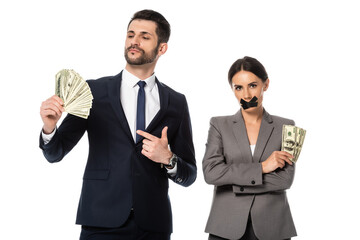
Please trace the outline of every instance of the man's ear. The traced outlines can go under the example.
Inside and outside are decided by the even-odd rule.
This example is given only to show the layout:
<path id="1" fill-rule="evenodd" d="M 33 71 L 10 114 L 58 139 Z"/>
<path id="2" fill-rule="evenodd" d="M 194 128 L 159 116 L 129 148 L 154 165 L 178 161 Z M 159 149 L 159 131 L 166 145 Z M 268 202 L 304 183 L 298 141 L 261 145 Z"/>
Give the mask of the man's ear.
<path id="1" fill-rule="evenodd" d="M 168 44 L 166 43 L 160 43 L 159 49 L 158 52 L 159 57 L 160 56 L 166 53 L 166 52 L 168 48 Z"/>

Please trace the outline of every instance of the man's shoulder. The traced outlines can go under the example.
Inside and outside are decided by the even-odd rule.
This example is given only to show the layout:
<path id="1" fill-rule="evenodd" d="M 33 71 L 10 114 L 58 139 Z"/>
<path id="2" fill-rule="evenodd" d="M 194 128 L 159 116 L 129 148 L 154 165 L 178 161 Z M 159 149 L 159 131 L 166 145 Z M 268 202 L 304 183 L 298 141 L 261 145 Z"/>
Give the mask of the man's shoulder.
<path id="1" fill-rule="evenodd" d="M 86 81 L 89 85 L 92 90 L 96 90 L 96 89 L 101 91 L 102 89 L 105 90 L 109 87 L 108 86 L 112 87 L 113 84 L 115 88 L 115 86 L 120 84 L 121 74 L 120 72 L 119 74 L 111 76 L 106 76 L 95 79 L 90 79 Z"/>
<path id="2" fill-rule="evenodd" d="M 91 79 L 87 80 L 88 83 L 92 85 L 99 85 L 109 83 L 107 82 L 115 80 L 118 76 L 119 78 L 119 73 L 118 75 L 108 76 L 101 77 L 96 79 Z"/>
<path id="3" fill-rule="evenodd" d="M 118 87 L 120 87 L 120 81 L 118 81 L 116 80 L 120 77 L 119 74 L 118 75 L 101 77 L 96 79 L 90 79 L 86 81 L 88 84 L 90 88 L 94 98 L 97 98 L 107 96 L 108 93 L 110 89 L 115 89 Z"/>
<path id="4" fill-rule="evenodd" d="M 175 98 L 181 100 L 185 100 L 185 95 L 177 91 L 165 84 L 157 80 L 157 81 L 162 88 L 169 93 L 170 97 Z"/>

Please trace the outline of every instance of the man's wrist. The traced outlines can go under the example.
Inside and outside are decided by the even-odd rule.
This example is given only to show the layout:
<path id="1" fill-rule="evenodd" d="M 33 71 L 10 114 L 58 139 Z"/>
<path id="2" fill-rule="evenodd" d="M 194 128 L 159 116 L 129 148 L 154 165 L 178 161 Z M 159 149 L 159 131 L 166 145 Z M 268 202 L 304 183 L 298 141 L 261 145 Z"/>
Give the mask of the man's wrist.
<path id="1" fill-rule="evenodd" d="M 172 158 L 173 154 L 171 151 L 169 151 L 166 158 L 165 157 L 165 161 L 162 163 L 165 165 L 169 165 L 170 163 L 170 159 Z"/>
<path id="2" fill-rule="evenodd" d="M 177 157 L 173 152 L 172 154 L 169 160 L 168 159 L 168 164 L 164 164 L 164 166 L 168 169 L 173 169 L 175 166 L 177 162 Z"/>
<path id="3" fill-rule="evenodd" d="M 51 133 L 47 134 L 46 134 L 43 129 L 41 133 L 42 139 L 45 145 L 49 143 L 52 139 L 54 136 L 56 132 L 56 127 Z"/>
<path id="4" fill-rule="evenodd" d="M 50 126 L 50 128 L 45 126 L 43 126 L 42 131 L 44 134 L 48 135 L 54 132 L 54 131 L 56 127 L 51 128 Z"/>

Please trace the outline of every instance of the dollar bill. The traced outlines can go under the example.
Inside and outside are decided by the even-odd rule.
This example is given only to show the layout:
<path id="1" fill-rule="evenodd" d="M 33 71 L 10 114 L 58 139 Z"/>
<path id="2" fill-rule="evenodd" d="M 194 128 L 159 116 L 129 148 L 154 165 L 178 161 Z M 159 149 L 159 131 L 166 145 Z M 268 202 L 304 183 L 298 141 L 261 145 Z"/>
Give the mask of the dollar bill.
<path id="1" fill-rule="evenodd" d="M 298 160 L 304 141 L 306 133 L 306 130 L 303 129 L 296 126 L 290 125 L 283 125 L 282 134 L 282 142 L 281 151 L 285 151 L 289 153 L 295 157 L 290 161 L 296 162 Z"/>
<path id="2" fill-rule="evenodd" d="M 298 128 L 298 134 L 300 137 L 299 136 L 299 141 L 297 141 L 297 150 L 298 148 L 296 158 L 297 160 L 299 156 L 302 149 L 303 143 L 305 138 L 306 132 L 307 131 L 301 128 Z"/>
<path id="3" fill-rule="evenodd" d="M 90 113 L 90 110 L 92 106 L 93 96 L 91 92 L 90 88 L 87 83 L 78 73 L 73 70 L 68 69 L 64 69 L 55 74 L 55 94 L 62 99 L 64 103 L 64 107 L 65 111 L 71 114 L 87 119 Z"/>

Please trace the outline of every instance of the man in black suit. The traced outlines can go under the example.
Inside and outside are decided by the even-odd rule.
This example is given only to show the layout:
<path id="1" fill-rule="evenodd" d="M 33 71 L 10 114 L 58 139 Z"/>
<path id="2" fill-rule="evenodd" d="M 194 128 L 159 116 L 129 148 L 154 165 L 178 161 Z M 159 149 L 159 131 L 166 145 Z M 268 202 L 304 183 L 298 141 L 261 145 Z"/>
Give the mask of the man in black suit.
<path id="1" fill-rule="evenodd" d="M 78 210 L 76 223 L 82 225 L 80 240 L 141 239 L 159 240 L 169 239 L 172 231 L 172 218 L 170 202 L 168 196 L 168 178 L 183 186 L 190 186 L 196 179 L 196 166 L 189 112 L 185 96 L 173 90 L 156 79 L 154 72 L 157 61 L 167 50 L 170 33 L 170 25 L 160 13 L 150 10 L 136 12 L 128 25 L 124 54 L 127 62 L 125 69 L 117 75 L 88 81 L 94 98 L 90 116 L 85 119 L 68 114 L 59 127 L 55 127 L 64 110 L 62 100 L 55 95 L 42 103 L 40 110 L 41 117 L 44 124 L 40 138 L 40 146 L 48 162 L 59 162 L 74 147 L 87 130 L 89 145 L 88 159 L 83 178 L 83 185 Z"/>

